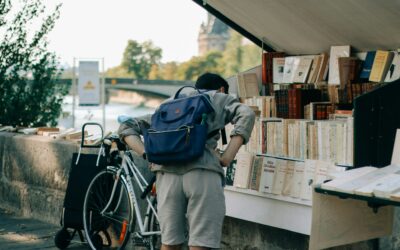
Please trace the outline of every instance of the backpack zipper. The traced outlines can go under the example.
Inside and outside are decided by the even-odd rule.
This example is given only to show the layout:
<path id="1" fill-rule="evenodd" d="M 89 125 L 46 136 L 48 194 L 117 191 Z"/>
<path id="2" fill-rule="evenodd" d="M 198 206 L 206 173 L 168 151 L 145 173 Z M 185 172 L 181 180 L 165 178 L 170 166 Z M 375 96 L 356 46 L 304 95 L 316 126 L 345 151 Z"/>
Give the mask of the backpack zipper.
<path id="1" fill-rule="evenodd" d="M 176 132 L 184 130 L 188 130 L 188 133 L 190 133 L 190 129 L 194 127 L 195 126 L 183 126 L 181 127 L 177 128 L 179 129 L 170 130 L 158 131 L 150 129 L 149 128 L 148 133 L 161 133 Z"/>

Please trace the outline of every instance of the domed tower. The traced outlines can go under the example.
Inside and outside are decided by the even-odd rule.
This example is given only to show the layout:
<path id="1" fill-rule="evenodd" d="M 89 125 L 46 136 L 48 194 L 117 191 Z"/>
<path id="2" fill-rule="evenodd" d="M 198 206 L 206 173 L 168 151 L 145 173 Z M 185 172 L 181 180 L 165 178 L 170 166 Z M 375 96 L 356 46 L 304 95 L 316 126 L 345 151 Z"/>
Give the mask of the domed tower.
<path id="1" fill-rule="evenodd" d="M 228 26 L 214 16 L 208 13 L 207 23 L 201 23 L 198 39 L 198 43 L 199 49 L 198 53 L 200 57 L 201 56 L 212 50 L 223 51 L 229 38 L 229 33 Z"/>

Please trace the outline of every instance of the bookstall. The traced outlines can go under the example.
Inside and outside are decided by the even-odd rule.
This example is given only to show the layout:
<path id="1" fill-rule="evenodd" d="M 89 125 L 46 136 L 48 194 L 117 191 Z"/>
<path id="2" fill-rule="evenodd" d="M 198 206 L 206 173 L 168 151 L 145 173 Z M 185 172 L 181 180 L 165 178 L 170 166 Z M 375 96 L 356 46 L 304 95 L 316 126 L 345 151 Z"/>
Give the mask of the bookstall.
<path id="1" fill-rule="evenodd" d="M 400 127 L 399 94 L 399 85 L 393 82 L 400 78 L 400 34 L 398 30 L 400 23 L 400 2 L 393 0 L 385 1 L 363 0 L 324 1 L 306 0 L 297 1 L 285 0 L 278 1 L 267 0 L 242 1 L 238 0 L 192 0 L 262 48 L 260 55 L 260 66 L 229 78 L 230 89 L 246 104 L 253 106 L 258 117 L 250 141 L 238 156 L 234 173 L 228 171 L 233 177 L 232 185 L 225 188 L 228 216 L 309 235 L 315 233 L 314 219 L 320 216 L 320 208 L 332 213 L 330 219 L 335 221 L 336 212 L 348 211 L 347 216 L 342 216 L 342 224 L 351 214 L 360 225 L 340 239 L 330 239 L 319 245 L 311 243 L 310 248 L 317 249 L 390 235 L 392 230 L 393 212 L 392 206 L 399 203 L 389 203 L 378 212 L 371 201 L 347 199 L 337 203 L 338 210 L 326 208 L 326 200 L 333 198 L 322 191 L 314 193 L 314 187 L 338 176 L 347 170 L 363 166 L 383 167 L 390 164 L 396 129 Z M 357 211 L 365 211 L 365 217 L 357 217 Z M 369 223 L 362 223 L 365 218 L 372 218 Z M 321 229 L 317 237 L 324 239 L 322 233 Z M 318 200 L 317 206 L 313 201 L 316 196 Z M 374 208 L 363 206 L 368 203 Z"/>

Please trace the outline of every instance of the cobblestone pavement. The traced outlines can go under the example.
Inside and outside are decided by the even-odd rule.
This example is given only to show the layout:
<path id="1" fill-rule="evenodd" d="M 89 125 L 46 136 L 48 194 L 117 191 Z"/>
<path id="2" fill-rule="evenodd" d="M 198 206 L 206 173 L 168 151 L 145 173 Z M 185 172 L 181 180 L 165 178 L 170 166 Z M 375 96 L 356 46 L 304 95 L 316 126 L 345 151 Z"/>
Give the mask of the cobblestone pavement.
<path id="1" fill-rule="evenodd" d="M 31 250 L 48 249 L 52 250 L 59 249 L 54 244 L 54 236 L 61 227 L 38 221 L 38 220 L 23 218 L 15 216 L 12 212 L 2 209 L 0 209 L 0 250 L 7 249 L 18 249 Z M 88 249 L 87 245 L 81 244 L 79 242 L 79 236 L 76 236 L 73 242 L 69 245 L 67 249 L 75 250 Z"/>

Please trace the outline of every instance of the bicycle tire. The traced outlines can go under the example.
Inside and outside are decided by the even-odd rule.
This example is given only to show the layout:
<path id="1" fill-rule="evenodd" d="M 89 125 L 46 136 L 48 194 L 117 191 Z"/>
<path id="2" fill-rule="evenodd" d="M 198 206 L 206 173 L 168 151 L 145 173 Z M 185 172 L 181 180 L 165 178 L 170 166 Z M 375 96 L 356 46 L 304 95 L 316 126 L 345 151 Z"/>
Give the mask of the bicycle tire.
<path id="1" fill-rule="evenodd" d="M 114 183 L 117 172 L 114 170 L 107 169 L 98 173 L 92 180 L 87 190 L 85 197 L 83 211 L 83 222 L 86 239 L 89 245 L 93 249 L 116 249 L 121 250 L 125 247 L 129 240 L 132 226 L 135 222 L 134 211 L 131 201 L 131 197 L 128 191 L 126 179 L 122 175 L 117 179 L 117 183 L 114 195 L 108 208 L 103 214 L 101 212 L 110 200 Z M 100 241 L 98 236 L 101 236 Z"/>

